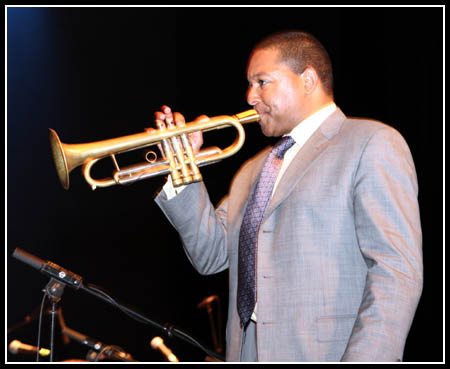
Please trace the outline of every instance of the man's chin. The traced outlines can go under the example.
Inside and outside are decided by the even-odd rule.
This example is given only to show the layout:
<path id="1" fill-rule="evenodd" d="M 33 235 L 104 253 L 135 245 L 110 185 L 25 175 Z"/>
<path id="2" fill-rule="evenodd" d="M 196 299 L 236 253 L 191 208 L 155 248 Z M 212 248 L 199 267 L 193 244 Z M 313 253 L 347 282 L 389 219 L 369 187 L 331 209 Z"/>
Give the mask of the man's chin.
<path id="1" fill-rule="evenodd" d="M 270 134 L 270 132 L 267 128 L 266 126 L 260 125 L 261 131 L 264 136 L 268 137 L 272 136 Z"/>
<path id="2" fill-rule="evenodd" d="M 269 131 L 271 132 L 267 132 L 263 130 L 262 132 L 264 136 L 269 137 L 274 137 L 276 136 L 273 132 Z"/>
<path id="3" fill-rule="evenodd" d="M 272 137 L 276 136 L 276 134 L 272 126 L 268 124 L 260 124 L 261 130 L 264 136 L 268 137 Z"/>
<path id="4" fill-rule="evenodd" d="M 272 137 L 273 135 L 273 128 L 270 123 L 271 122 L 267 122 L 267 117 L 262 116 L 260 122 L 259 122 L 261 130 L 264 136 L 268 137 Z"/>

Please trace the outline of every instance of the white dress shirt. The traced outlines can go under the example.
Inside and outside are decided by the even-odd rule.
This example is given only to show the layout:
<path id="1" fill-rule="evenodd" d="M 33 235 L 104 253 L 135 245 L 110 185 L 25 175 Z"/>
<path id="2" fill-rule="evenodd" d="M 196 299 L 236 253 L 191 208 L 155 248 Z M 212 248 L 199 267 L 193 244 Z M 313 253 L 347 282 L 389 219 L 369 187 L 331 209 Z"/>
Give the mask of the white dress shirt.
<path id="1" fill-rule="evenodd" d="M 298 152 L 317 129 L 326 119 L 329 116 L 336 110 L 336 106 L 334 103 L 330 103 L 301 122 L 287 135 L 292 136 L 295 141 L 295 143 L 290 149 L 286 151 L 281 168 L 273 188 L 272 196 L 282 176 L 291 162 Z"/>

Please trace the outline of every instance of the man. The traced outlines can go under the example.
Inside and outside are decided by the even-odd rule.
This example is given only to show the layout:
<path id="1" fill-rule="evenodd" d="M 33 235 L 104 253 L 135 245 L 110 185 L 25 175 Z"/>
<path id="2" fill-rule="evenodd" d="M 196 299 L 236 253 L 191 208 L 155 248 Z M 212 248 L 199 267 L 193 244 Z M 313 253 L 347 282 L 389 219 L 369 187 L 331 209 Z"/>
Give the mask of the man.
<path id="1" fill-rule="evenodd" d="M 290 31 L 274 34 L 257 44 L 250 56 L 247 71 L 248 84 L 247 101 L 261 116 L 260 124 L 263 135 L 292 137 L 283 140 L 286 152 L 273 154 L 267 148 L 244 164 L 233 180 L 228 196 L 214 210 L 203 182 L 191 184 L 175 192 L 169 180 L 155 200 L 180 235 L 188 258 L 201 274 L 210 274 L 229 269 L 229 303 L 227 329 L 227 361 L 333 361 L 401 361 L 405 343 L 422 290 L 421 226 L 417 198 L 417 179 L 409 148 L 399 133 L 385 124 L 371 120 L 347 118 L 333 102 L 331 62 L 322 45 L 311 35 L 304 32 Z M 183 116 L 165 107 L 156 116 L 157 125 L 183 122 Z M 202 145 L 201 132 L 190 136 L 194 151 Z M 258 200 L 261 194 L 270 192 L 261 210 Z M 279 165 L 269 182 L 265 173 L 273 173 L 272 163 Z M 260 212 L 262 219 L 253 219 Z M 270 182 L 270 189 L 263 189 Z"/>

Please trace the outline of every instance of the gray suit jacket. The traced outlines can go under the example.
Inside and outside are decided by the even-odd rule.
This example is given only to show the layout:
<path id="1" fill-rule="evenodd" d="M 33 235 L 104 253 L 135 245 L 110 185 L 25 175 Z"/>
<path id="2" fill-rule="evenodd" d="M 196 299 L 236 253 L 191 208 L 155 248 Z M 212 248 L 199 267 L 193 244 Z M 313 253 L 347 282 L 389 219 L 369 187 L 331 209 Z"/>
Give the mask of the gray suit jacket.
<path id="1" fill-rule="evenodd" d="M 338 109 L 314 133 L 295 157 L 282 178 L 269 204 L 259 231 L 257 255 L 257 348 L 259 361 L 314 361 L 402 361 L 404 346 L 422 290 L 422 274 L 421 227 L 417 197 L 418 189 L 415 169 L 409 148 L 400 134 L 389 126 L 371 120 L 349 119 Z M 228 195 L 215 210 L 203 183 L 192 184 L 170 201 L 161 192 L 155 199 L 181 237 L 188 258 L 199 272 L 206 275 L 229 269 L 229 303 L 227 327 L 227 361 L 239 361 L 242 333 L 236 306 L 238 237 L 245 206 L 258 177 L 269 150 L 266 149 L 243 165 L 233 181 Z"/>

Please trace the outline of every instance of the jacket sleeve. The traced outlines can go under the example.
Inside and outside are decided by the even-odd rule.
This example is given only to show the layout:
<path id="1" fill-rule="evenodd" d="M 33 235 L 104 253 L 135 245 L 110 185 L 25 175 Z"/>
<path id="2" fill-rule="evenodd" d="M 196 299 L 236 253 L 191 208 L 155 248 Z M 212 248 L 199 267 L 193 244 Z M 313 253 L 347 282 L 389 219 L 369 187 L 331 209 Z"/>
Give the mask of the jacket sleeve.
<path id="1" fill-rule="evenodd" d="M 156 202 L 179 235 L 188 258 L 196 270 L 201 274 L 205 275 L 217 273 L 225 270 L 228 266 L 227 242 L 226 229 L 226 221 L 227 197 L 222 201 L 219 207 L 215 210 L 211 202 L 208 194 L 203 182 L 189 184 L 183 191 L 169 200 L 163 190 L 154 198 Z"/>
<path id="2" fill-rule="evenodd" d="M 345 352 L 341 361 L 401 361 L 406 339 L 421 295 L 423 283 L 422 240 L 418 200 L 418 187 L 415 169 L 410 151 L 402 136 L 395 130 L 386 126 L 375 132 L 368 140 L 362 153 L 355 173 L 353 190 L 355 229 L 360 249 L 368 268 L 368 272 L 362 301 L 354 327 Z"/>

